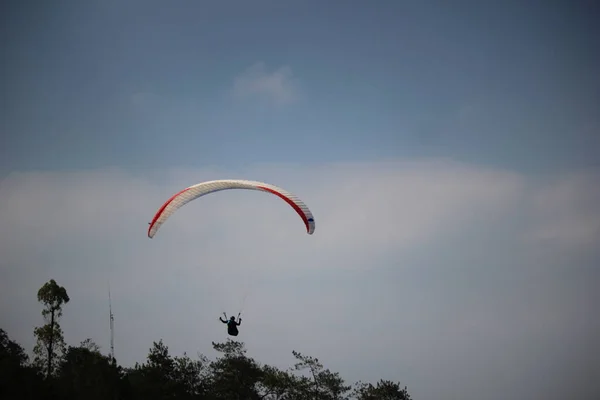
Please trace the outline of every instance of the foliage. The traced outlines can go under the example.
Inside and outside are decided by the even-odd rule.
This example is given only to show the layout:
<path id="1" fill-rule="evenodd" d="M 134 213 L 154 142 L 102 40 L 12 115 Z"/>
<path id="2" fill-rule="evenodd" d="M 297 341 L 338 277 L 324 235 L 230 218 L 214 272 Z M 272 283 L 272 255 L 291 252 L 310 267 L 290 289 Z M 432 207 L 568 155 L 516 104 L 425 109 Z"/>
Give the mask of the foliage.
<path id="1" fill-rule="evenodd" d="M 345 395 L 352 387 L 345 385 L 344 380 L 340 377 L 339 373 L 333 373 L 328 369 L 324 369 L 322 365 L 317 358 L 303 355 L 299 352 L 293 351 L 292 353 L 298 362 L 294 366 L 294 370 L 299 371 L 308 370 L 310 377 L 302 377 L 295 386 L 295 394 L 293 398 L 301 399 L 328 400 L 344 400 L 348 398 Z"/>
<path id="2" fill-rule="evenodd" d="M 355 398 L 358 400 L 411 400 L 411 398 L 407 391 L 406 385 L 403 389 L 399 383 L 387 380 L 380 380 L 375 386 L 370 383 L 366 383 L 358 382 L 353 393 Z"/>
<path id="3" fill-rule="evenodd" d="M 66 346 L 58 321 L 62 314 L 62 306 L 69 301 L 66 290 L 51 280 L 40 289 L 37 297 L 44 305 L 43 315 L 47 324 L 34 330 L 38 340 L 34 352 L 36 356 L 32 363 L 22 347 L 10 338 L 4 330 L 0 329 L 0 398 L 10 400 L 24 399 L 109 400 L 297 400 L 411 400 L 406 388 L 395 382 L 382 380 L 375 384 L 358 382 L 354 385 L 347 384 L 339 373 L 330 371 L 316 358 L 292 350 L 295 363 L 290 369 L 283 370 L 273 366 L 262 364 L 248 356 L 244 343 L 231 340 L 211 344 L 218 355 L 214 361 L 199 353 L 194 359 L 185 354 L 179 356 L 170 355 L 168 346 L 161 340 L 153 343 L 145 360 L 129 368 L 120 367 L 115 360 L 101 353 L 101 348 L 88 338 L 76 346 Z"/>
<path id="4" fill-rule="evenodd" d="M 47 393 L 41 373 L 36 367 L 29 364 L 29 358 L 23 348 L 17 343 L 10 339 L 6 331 L 0 328 L 0 398 L 8 400 L 35 399 L 43 398 L 42 394 Z"/>
<path id="5" fill-rule="evenodd" d="M 99 347 L 88 338 L 77 347 L 69 347 L 61 363 L 57 381 L 64 399 L 83 399 L 96 400 L 113 398 L 117 397 L 119 384 L 121 377 L 120 370 L 117 366 L 112 364 L 110 357 L 103 355 L 99 352 Z"/>

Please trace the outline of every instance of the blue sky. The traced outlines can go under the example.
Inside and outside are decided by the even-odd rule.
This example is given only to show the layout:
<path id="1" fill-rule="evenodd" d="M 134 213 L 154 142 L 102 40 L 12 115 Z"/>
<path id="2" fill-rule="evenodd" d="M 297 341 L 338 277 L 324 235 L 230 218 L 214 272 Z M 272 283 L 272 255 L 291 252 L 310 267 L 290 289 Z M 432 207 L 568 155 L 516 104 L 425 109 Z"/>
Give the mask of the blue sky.
<path id="1" fill-rule="evenodd" d="M 72 300 L 65 308 L 62 323 L 68 343 L 75 345 L 89 336 L 108 350 L 107 286 L 110 281 L 115 311 L 117 360 L 127 366 L 144 358 L 153 340 L 164 339 L 174 353 L 211 353 L 210 342 L 226 340 L 218 314 L 244 308 L 245 318 L 241 336 L 256 359 L 284 367 L 292 364 L 292 349 L 314 355 L 352 381 L 384 378 L 403 381 L 415 398 L 503 399 L 508 386 L 514 399 L 589 397 L 597 391 L 598 364 L 589 351 L 600 346 L 600 321 L 593 311 L 598 301 L 600 222 L 600 103 L 598 6 L 582 1 L 379 1 L 375 2 L 175 1 L 107 1 L 3 2 L 1 12 L 3 37 L 0 94 L 0 325 L 30 350 L 33 346 L 32 328 L 42 322 L 35 291 L 52 277 L 67 288 Z M 316 232 L 310 237 L 293 211 L 277 198 L 258 193 L 224 192 L 202 198 L 174 214 L 152 241 L 146 237 L 147 223 L 170 194 L 199 181 L 222 178 L 256 179 L 282 186 L 305 201 L 316 217 Z"/>
<path id="2" fill-rule="evenodd" d="M 3 63 L 3 146 L 2 168 L 85 168 L 112 165 L 147 167 L 177 165 L 246 164 L 260 162 L 317 162 L 369 160 L 405 156 L 450 156 L 473 162 L 532 169 L 559 168 L 597 164 L 598 126 L 599 58 L 594 9 L 582 2 L 508 1 L 501 5 L 487 1 L 433 2 L 381 1 L 376 3 L 316 2 L 207 2 L 114 1 L 92 2 L 61 1 L 43 5 L 21 2 L 4 5 L 3 28 L 9 40 L 2 44 L 7 63 Z M 281 68 L 291 69 L 283 85 L 293 82 L 297 102 L 276 110 L 250 100 L 234 102 L 227 94 L 236 76 L 257 62 L 264 63 L 264 74 L 273 74 Z M 163 106 L 144 115 L 131 109 L 131 97 L 143 92 L 161 99 Z"/>

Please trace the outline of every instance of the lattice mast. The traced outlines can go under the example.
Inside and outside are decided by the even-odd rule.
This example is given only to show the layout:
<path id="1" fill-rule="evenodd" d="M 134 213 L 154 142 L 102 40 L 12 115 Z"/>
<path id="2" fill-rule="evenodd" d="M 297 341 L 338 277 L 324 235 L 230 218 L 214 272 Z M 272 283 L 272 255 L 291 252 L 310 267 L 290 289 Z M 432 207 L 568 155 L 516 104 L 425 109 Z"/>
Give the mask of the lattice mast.
<path id="1" fill-rule="evenodd" d="M 112 312 L 111 295 L 110 290 L 110 286 L 108 290 L 109 302 L 109 307 L 110 329 L 110 354 L 111 360 L 115 360 L 114 349 L 114 316 Z"/>

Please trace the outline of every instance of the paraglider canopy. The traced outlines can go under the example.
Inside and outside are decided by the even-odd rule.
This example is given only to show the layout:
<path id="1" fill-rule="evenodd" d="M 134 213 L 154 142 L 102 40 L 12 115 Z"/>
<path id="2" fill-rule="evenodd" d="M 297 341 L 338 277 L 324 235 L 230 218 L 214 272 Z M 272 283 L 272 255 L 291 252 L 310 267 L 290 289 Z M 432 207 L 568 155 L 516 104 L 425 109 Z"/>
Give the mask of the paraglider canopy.
<path id="1" fill-rule="evenodd" d="M 148 228 L 148 237 L 152 239 L 161 226 L 174 212 L 187 203 L 204 195 L 224 190 L 233 189 L 241 189 L 262 191 L 276 195 L 290 205 L 297 213 L 304 223 L 308 234 L 312 235 L 315 229 L 315 223 L 313 215 L 309 209 L 299 198 L 283 189 L 273 185 L 257 181 L 226 179 L 228 180 L 216 180 L 203 182 L 186 188 L 175 194 L 164 203 L 158 210 Z"/>

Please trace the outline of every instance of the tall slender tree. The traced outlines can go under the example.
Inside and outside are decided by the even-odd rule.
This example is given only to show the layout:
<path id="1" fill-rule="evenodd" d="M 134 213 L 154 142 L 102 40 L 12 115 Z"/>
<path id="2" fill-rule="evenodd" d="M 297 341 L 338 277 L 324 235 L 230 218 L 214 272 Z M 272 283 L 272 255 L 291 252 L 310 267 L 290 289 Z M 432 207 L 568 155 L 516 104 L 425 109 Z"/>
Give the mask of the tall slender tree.
<path id="1" fill-rule="evenodd" d="M 62 308 L 64 304 L 68 303 L 70 299 L 65 288 L 58 285 L 54 279 L 52 279 L 41 287 L 37 293 L 38 301 L 44 305 L 42 315 L 46 323 L 43 326 L 34 328 L 34 334 L 37 338 L 37 342 L 34 348 L 34 352 L 35 356 L 34 361 L 45 373 L 47 378 L 51 376 L 59 362 L 59 358 L 65 351 L 66 346 L 62 330 L 58 321 L 62 315 Z"/>

